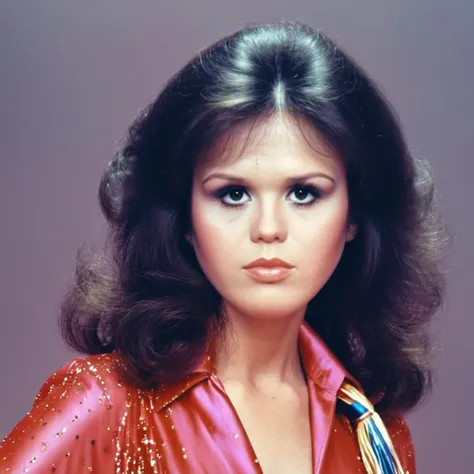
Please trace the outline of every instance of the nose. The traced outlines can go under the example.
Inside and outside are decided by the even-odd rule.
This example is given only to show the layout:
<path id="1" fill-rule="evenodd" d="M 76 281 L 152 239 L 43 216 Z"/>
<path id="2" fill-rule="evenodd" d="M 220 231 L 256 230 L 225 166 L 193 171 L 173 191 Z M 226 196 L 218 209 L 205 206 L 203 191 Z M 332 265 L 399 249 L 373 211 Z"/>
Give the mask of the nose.
<path id="1" fill-rule="evenodd" d="M 286 240 L 288 233 L 287 225 L 284 214 L 284 210 L 281 208 L 281 204 L 268 201 L 253 208 L 255 213 L 252 217 L 252 221 L 250 235 L 251 240 L 256 243 L 261 242 L 270 243 L 275 241 L 282 242 Z"/>

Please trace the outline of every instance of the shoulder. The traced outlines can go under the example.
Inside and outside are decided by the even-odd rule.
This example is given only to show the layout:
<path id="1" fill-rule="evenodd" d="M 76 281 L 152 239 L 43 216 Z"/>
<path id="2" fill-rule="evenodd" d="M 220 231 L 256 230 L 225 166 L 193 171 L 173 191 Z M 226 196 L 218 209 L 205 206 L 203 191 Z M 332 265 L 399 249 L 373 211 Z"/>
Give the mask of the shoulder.
<path id="1" fill-rule="evenodd" d="M 86 465 L 102 472 L 109 472 L 114 467 L 114 454 L 116 442 L 123 434 L 122 421 L 131 389 L 120 381 L 116 369 L 121 360 L 115 353 L 72 359 L 47 378 L 33 402 L 33 407 L 0 444 L 0 472 L 26 472 L 33 467 L 40 473 L 53 471 L 57 474 L 66 474 Z"/>
<path id="2" fill-rule="evenodd" d="M 37 395 L 34 401 L 34 407 L 44 402 L 45 399 L 51 398 L 54 394 L 62 391 L 64 397 L 67 389 L 69 395 L 73 394 L 82 395 L 93 393 L 102 393 L 103 397 L 98 401 L 111 402 L 112 395 L 119 398 L 125 394 L 125 389 L 123 383 L 118 376 L 117 369 L 121 362 L 120 356 L 113 354 L 102 354 L 89 356 L 82 358 L 75 358 L 64 365 L 51 375 L 46 380 Z"/>
<path id="3" fill-rule="evenodd" d="M 411 434 L 409 427 L 404 416 L 397 414 L 387 414 L 382 416 L 382 419 L 387 430 L 406 473 L 409 474 L 413 474 L 416 472 L 415 457 L 415 452 Z"/>

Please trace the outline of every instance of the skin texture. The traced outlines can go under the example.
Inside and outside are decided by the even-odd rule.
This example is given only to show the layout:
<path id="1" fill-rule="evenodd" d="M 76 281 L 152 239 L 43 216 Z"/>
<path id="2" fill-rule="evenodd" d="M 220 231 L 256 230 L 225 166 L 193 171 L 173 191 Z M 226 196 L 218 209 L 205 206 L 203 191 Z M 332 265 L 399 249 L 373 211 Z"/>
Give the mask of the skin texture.
<path id="1" fill-rule="evenodd" d="M 304 380 L 297 349 L 297 336 L 308 303 L 324 285 L 336 268 L 346 244 L 354 237 L 355 228 L 348 223 L 348 193 L 343 161 L 327 148 L 315 130 L 307 123 L 294 121 L 283 115 L 276 115 L 255 125 L 242 124 L 216 143 L 194 175 L 191 206 L 192 234 L 189 238 L 204 273 L 223 298 L 223 308 L 229 323 L 228 337 L 222 343 L 219 364 L 220 377 L 224 380 L 233 380 L 249 388 L 275 393 L 275 389 L 286 386 L 301 387 Z M 280 258 L 293 267 L 288 277 L 278 283 L 260 283 L 251 278 L 243 267 L 258 258 Z M 315 193 L 308 186 L 316 187 Z"/>

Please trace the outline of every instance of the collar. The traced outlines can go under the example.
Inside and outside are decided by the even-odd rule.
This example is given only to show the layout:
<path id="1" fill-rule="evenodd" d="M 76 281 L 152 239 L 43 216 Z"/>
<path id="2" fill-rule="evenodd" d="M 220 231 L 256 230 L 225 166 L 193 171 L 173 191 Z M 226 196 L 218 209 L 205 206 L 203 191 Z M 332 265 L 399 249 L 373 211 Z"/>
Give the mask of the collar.
<path id="1" fill-rule="evenodd" d="M 305 320 L 300 327 L 298 345 L 303 368 L 307 378 L 311 380 L 319 387 L 335 397 L 343 381 L 347 380 L 359 390 L 363 392 L 360 385 L 347 371 L 315 331 L 314 331 Z M 211 342 L 200 363 L 184 379 L 167 384 L 162 388 L 156 390 L 159 402 L 157 406 L 158 410 L 162 410 L 194 386 L 208 378 L 215 372 L 214 367 L 215 355 L 214 346 Z"/>

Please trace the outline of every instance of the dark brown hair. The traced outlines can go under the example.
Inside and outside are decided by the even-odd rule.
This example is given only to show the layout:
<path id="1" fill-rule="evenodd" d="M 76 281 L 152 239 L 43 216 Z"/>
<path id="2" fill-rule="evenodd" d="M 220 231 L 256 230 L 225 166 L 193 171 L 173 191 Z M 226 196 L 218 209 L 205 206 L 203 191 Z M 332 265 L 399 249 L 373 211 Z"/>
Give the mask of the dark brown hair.
<path id="1" fill-rule="evenodd" d="M 131 126 L 126 142 L 105 171 L 99 189 L 100 204 L 110 226 L 108 245 L 102 254 L 79 252 L 75 277 L 62 305 L 61 323 L 64 339 L 75 349 L 89 354 L 115 351 L 123 357 L 129 381 L 148 388 L 187 374 L 202 356 L 210 337 L 222 326 L 221 299 L 202 272 L 185 237 L 190 225 L 189 211 L 191 182 L 197 157 L 218 138 L 243 121 L 256 119 L 282 111 L 309 122 L 344 160 L 347 176 L 351 218 L 359 226 L 356 238 L 348 244 L 334 274 L 307 307 L 306 319 L 370 395 L 383 391 L 378 410 L 405 410 L 414 407 L 431 385 L 429 321 L 442 302 L 444 285 L 440 264 L 448 241 L 437 211 L 432 176 L 426 163 L 410 155 L 393 111 L 376 86 L 356 63 L 326 36 L 300 23 L 281 22 L 247 27 L 207 48 L 189 61 L 170 81 Z"/>

